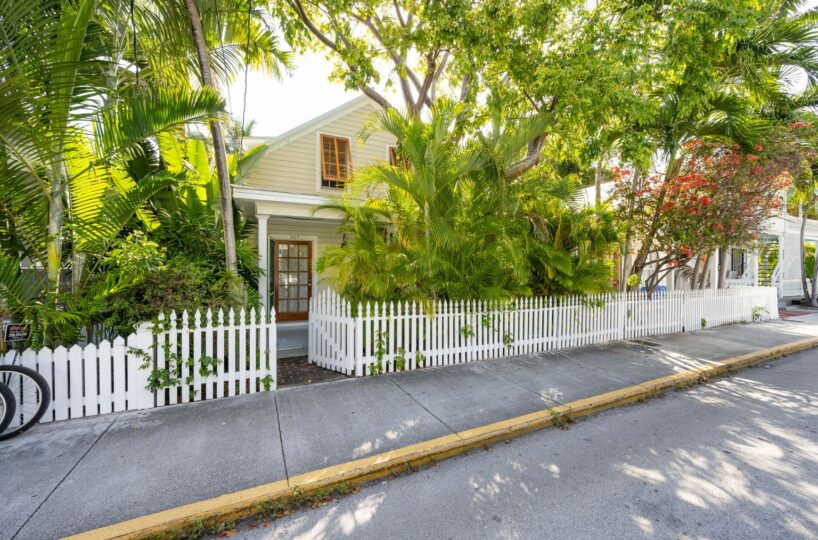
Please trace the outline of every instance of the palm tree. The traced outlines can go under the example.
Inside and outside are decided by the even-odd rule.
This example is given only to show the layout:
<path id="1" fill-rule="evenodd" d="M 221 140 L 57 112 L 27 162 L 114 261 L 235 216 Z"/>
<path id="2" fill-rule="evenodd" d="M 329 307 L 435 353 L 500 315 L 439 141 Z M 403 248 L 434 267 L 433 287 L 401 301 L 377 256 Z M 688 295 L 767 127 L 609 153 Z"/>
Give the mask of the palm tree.
<path id="1" fill-rule="evenodd" d="M 219 1 L 205 2 L 198 0 L 175 0 L 168 2 L 146 0 L 134 31 L 138 29 L 143 49 L 152 51 L 146 60 L 150 67 L 150 76 L 186 86 L 191 85 L 190 72 L 197 72 L 200 85 L 219 92 L 219 87 L 229 85 L 239 74 L 241 69 L 258 68 L 277 76 L 290 67 L 290 55 L 279 46 L 276 30 L 271 24 L 269 15 L 251 0 L 232 1 L 221 7 Z M 213 119 L 209 124 L 220 194 L 219 201 L 224 242 L 226 266 L 229 271 L 235 274 L 237 267 L 232 197 L 223 128 L 219 119 Z M 195 55 L 196 65 L 192 66 L 185 60 Z"/>
<path id="2" fill-rule="evenodd" d="M 237 270 L 236 245 L 235 232 L 232 213 L 232 195 L 227 165 L 225 144 L 220 122 L 213 119 L 210 123 L 210 130 L 213 142 L 220 197 L 222 224 L 224 238 L 226 265 L 228 271 L 235 274 Z M 216 89 L 212 74 L 207 45 L 204 35 L 198 9 L 195 0 L 184 0 L 186 9 L 189 16 L 195 51 L 198 61 L 202 85 L 209 88 Z"/>
<path id="3" fill-rule="evenodd" d="M 6 304 L 19 306 L 20 297 L 8 292 L 21 289 L 12 282 L 19 277 L 19 260 L 25 258 L 45 269 L 49 301 L 36 300 L 55 311 L 63 267 L 72 266 L 72 278 L 76 286 L 82 274 L 84 256 L 107 244 L 143 203 L 169 180 L 165 178 L 146 178 L 138 183 L 129 180 L 124 172 L 126 162 L 151 136 L 191 122 L 212 119 L 224 109 L 224 102 L 209 89 L 199 89 L 137 86 L 127 77 L 112 87 L 104 74 L 116 73 L 122 68 L 113 64 L 121 44 L 109 38 L 94 21 L 97 14 L 93 0 L 29 2 L 0 0 L 0 37 L 5 55 L 0 60 L 0 213 L 18 240 L 3 257 L 16 261 L 17 273 L 4 272 L 2 278 L 12 280 L 0 285 Z M 72 258 L 68 264 L 63 254 L 64 240 L 71 240 Z"/>
<path id="4" fill-rule="evenodd" d="M 462 107 L 440 99 L 432 108 L 428 120 L 391 110 L 381 111 L 362 133 L 364 138 L 381 129 L 393 134 L 398 141 L 399 164 L 394 166 L 384 163 L 358 169 L 344 197 L 320 208 L 339 213 L 344 221 L 340 229 L 347 241 L 342 246 L 326 248 L 317 262 L 319 270 L 333 272 L 328 282 L 352 300 L 502 298 L 531 293 L 533 289 L 558 293 L 604 289 L 608 276 L 601 255 L 615 238 L 610 225 L 601 235 L 598 230 L 611 224 L 609 219 L 600 220 L 593 210 L 579 211 L 571 204 L 579 186 L 566 182 L 545 182 L 535 174 L 509 179 L 507 168 L 545 128 L 550 119 L 539 116 L 519 122 L 514 130 L 500 114 L 492 118 L 490 128 L 462 145 L 451 135 Z"/>

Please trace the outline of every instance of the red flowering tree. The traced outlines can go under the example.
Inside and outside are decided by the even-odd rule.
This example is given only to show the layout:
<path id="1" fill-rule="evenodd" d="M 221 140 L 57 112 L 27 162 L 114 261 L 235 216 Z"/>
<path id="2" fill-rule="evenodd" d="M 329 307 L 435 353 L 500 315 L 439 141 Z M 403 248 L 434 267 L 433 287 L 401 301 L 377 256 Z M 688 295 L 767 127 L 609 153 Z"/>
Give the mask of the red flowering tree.
<path id="1" fill-rule="evenodd" d="M 727 248 L 750 246 L 758 240 L 765 221 L 781 209 L 780 193 L 790 185 L 790 159 L 783 158 L 787 153 L 756 146 L 754 153 L 742 153 L 738 147 L 704 143 L 696 140 L 687 144 L 677 173 L 668 179 L 657 175 L 638 176 L 627 170 L 616 170 L 614 201 L 620 215 L 626 222 L 628 235 L 637 242 L 650 242 L 641 246 L 640 251 L 650 254 L 645 260 L 633 260 L 627 273 L 641 277 L 645 268 L 650 270 L 643 284 L 651 293 L 665 276 L 683 267 L 690 273 L 692 287 L 706 287 L 708 273 L 704 271 L 716 249 L 721 248 L 725 258 L 721 262 L 720 283 L 725 273 Z M 632 277 L 629 282 L 634 289 L 641 282 Z M 692 270 L 686 264 L 694 259 L 695 263 Z"/>

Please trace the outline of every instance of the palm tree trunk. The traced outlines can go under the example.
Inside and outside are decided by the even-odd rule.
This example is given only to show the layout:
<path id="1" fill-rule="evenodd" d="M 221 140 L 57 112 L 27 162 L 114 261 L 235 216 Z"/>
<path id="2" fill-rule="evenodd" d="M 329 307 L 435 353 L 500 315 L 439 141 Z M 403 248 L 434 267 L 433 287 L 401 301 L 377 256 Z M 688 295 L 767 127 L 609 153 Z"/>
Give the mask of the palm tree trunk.
<path id="1" fill-rule="evenodd" d="M 225 250 L 226 269 L 233 274 L 237 273 L 237 262 L 235 232 L 233 218 L 232 197 L 224 138 L 220 122 L 215 120 L 210 122 L 210 129 L 214 147 L 215 162 L 220 191 L 221 213 Z M 207 87 L 216 88 L 213 80 L 207 46 L 204 36 L 198 9 L 195 0 L 184 0 L 190 20 L 193 39 L 201 74 L 202 84 Z"/>
<path id="2" fill-rule="evenodd" d="M 597 166 L 595 170 L 595 201 L 596 205 L 601 204 L 601 172 L 602 160 L 601 157 L 598 161 Z"/>
<path id="3" fill-rule="evenodd" d="M 801 207 L 802 216 L 799 236 L 800 256 L 800 274 L 801 278 L 803 295 L 805 300 L 810 299 L 811 297 L 806 275 L 805 258 L 805 231 L 809 213 L 809 203 L 804 203 Z M 816 250 L 816 262 L 818 262 L 818 250 Z"/>
<path id="4" fill-rule="evenodd" d="M 64 210 L 63 205 L 63 194 L 65 182 L 62 172 L 62 155 L 56 157 L 55 164 L 52 168 L 48 223 L 47 258 L 47 275 L 49 290 L 53 295 L 59 293 L 62 258 L 62 231 Z"/>

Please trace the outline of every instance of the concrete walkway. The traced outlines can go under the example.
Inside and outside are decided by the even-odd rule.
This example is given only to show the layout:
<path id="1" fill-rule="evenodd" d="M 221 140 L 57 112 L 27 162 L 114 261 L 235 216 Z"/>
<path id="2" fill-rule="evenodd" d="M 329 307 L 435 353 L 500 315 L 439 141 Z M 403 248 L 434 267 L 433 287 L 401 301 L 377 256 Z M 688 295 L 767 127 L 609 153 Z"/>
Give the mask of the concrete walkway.
<path id="1" fill-rule="evenodd" d="M 48 424 L 0 446 L 0 538 L 55 538 L 329 466 L 605 392 L 725 358 L 818 335 L 818 324 L 794 320 L 728 327 L 571 350 L 283 389 L 277 392 Z"/>

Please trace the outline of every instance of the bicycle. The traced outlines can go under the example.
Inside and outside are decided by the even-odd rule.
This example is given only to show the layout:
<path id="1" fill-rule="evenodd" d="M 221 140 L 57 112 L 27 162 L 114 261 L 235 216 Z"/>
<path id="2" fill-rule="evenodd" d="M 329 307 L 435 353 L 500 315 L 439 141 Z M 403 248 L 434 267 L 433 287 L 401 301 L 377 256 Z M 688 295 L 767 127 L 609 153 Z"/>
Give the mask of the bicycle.
<path id="1" fill-rule="evenodd" d="M 13 415 L 4 430 L 0 430 L 0 441 L 20 434 L 28 430 L 39 422 L 48 409 L 51 401 L 51 390 L 45 378 L 34 370 L 29 368 L 11 364 L 13 365 L 0 365 L 0 384 L 4 385 L 10 389 L 14 404 Z"/>
<path id="2" fill-rule="evenodd" d="M 6 427 L 10 424 L 14 417 L 16 408 L 16 402 L 14 394 L 9 387 L 4 384 L 0 383 L 0 434 L 4 431 Z"/>

